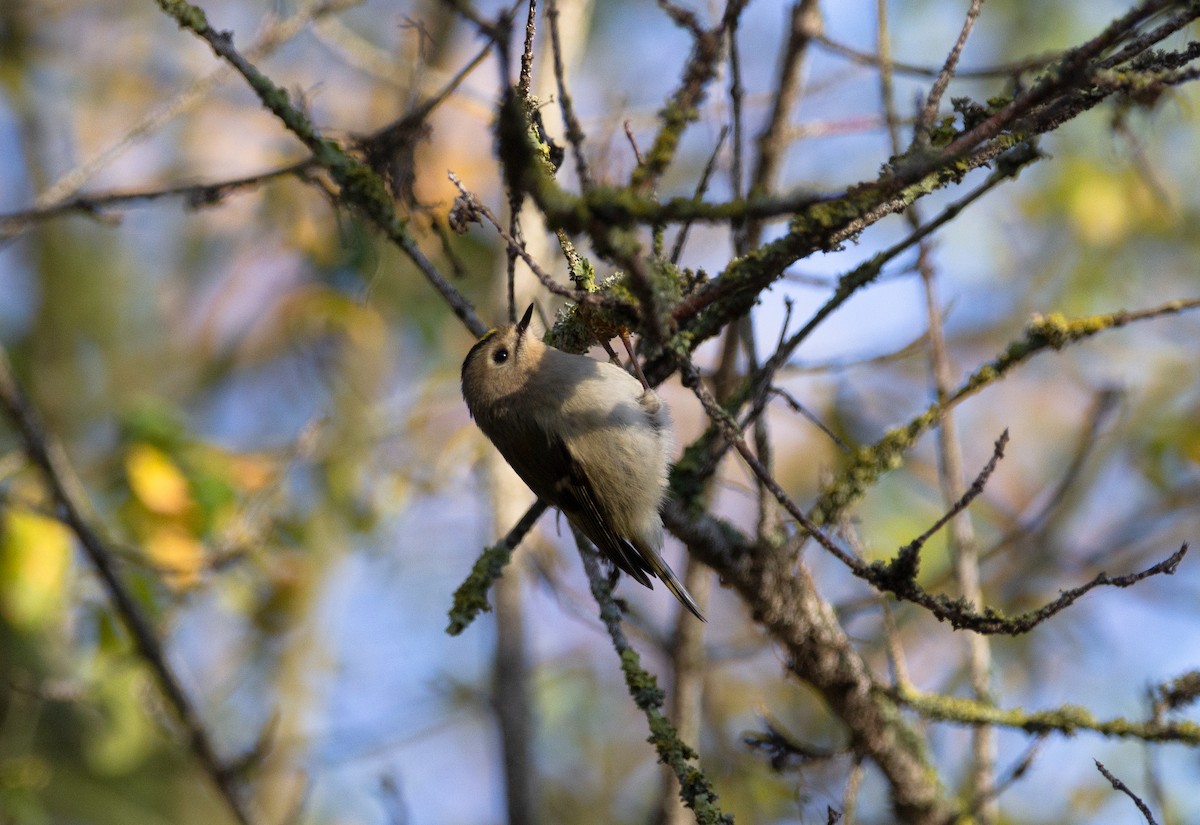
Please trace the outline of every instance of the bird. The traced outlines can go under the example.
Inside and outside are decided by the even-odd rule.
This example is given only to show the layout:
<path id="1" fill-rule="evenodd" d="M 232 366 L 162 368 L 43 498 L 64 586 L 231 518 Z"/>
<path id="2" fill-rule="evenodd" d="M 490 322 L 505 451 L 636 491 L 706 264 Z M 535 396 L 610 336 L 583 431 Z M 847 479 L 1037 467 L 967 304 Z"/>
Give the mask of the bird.
<path id="1" fill-rule="evenodd" d="M 517 323 L 495 328 L 484 334 L 467 353 L 462 365 L 462 393 L 471 417 L 521 479 L 537 496 L 560 510 L 617 568 L 651 590 L 653 577 L 659 579 L 691 614 L 705 622 L 701 609 L 661 555 L 664 537 L 660 508 L 665 496 L 672 443 L 670 414 L 658 394 L 618 366 L 550 347 L 528 331 L 534 307 L 532 303 Z"/>

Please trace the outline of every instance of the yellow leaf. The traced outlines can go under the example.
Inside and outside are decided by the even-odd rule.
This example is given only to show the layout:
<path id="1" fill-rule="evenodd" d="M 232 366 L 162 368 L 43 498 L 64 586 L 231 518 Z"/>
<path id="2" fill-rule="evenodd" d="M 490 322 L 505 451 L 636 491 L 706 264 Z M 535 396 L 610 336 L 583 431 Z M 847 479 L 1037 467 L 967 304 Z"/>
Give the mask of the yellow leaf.
<path id="1" fill-rule="evenodd" d="M 145 552 L 155 566 L 160 570 L 167 585 L 176 591 L 185 590 L 198 583 L 205 560 L 203 545 L 193 536 L 177 526 L 167 524 L 161 526 L 149 535 L 144 541 Z"/>
<path id="2" fill-rule="evenodd" d="M 1130 208 L 1128 193 L 1120 181 L 1097 173 L 1081 178 L 1070 195 L 1068 210 L 1077 232 L 1084 241 L 1095 245 L 1114 244 L 1122 240 L 1134 225 L 1134 218 Z"/>
<path id="3" fill-rule="evenodd" d="M 57 521 L 29 511 L 10 509 L 0 514 L 0 611 L 13 626 L 26 631 L 35 630 L 49 623 L 61 610 L 66 601 L 66 578 L 71 556 L 71 540 L 69 530 Z"/>
<path id="4" fill-rule="evenodd" d="M 125 467 L 129 485 L 135 496 L 149 511 L 162 515 L 175 516 L 184 514 L 192 504 L 187 479 L 170 457 L 157 448 L 145 443 L 138 443 L 131 446 L 125 456 Z"/>

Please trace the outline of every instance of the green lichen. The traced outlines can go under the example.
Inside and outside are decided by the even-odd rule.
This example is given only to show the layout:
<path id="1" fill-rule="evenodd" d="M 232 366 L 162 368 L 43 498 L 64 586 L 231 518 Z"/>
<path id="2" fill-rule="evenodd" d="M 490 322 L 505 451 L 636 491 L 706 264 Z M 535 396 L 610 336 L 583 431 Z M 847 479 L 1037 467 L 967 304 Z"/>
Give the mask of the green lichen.
<path id="1" fill-rule="evenodd" d="M 722 813 L 717 805 L 718 797 L 703 772 L 690 762 L 699 758 L 698 754 L 680 738 L 677 730 L 662 712 L 665 695 L 654 676 L 642 668 L 639 655 L 632 648 L 624 647 L 620 652 L 620 660 L 627 687 L 637 706 L 645 713 L 650 731 L 647 741 L 654 747 L 660 762 L 670 767 L 680 781 L 680 797 L 695 813 L 696 821 L 702 825 L 732 825 L 733 817 Z"/>
<path id="2" fill-rule="evenodd" d="M 627 686 L 634 701 L 643 710 L 660 709 L 665 701 L 665 693 L 657 684 L 656 678 L 641 667 L 640 658 L 636 651 L 631 648 L 626 648 L 620 655 L 622 670 L 625 674 Z"/>
<path id="3" fill-rule="evenodd" d="M 203 10 L 182 0 L 158 0 L 160 7 L 177 21 L 181 28 L 185 28 L 197 33 L 201 33 L 210 30 L 206 16 Z"/>
<path id="4" fill-rule="evenodd" d="M 487 612 L 491 610 L 487 597 L 487 592 L 509 562 L 513 551 L 506 543 L 502 542 L 486 549 L 476 561 L 469 575 L 455 592 L 446 631 L 449 635 L 456 636 L 462 633 L 481 612 Z"/>
<path id="5" fill-rule="evenodd" d="M 1032 734 L 1059 733 L 1070 736 L 1089 731 L 1106 736 L 1153 741 L 1173 741 L 1200 745 L 1200 725 L 1186 721 L 1165 722 L 1153 720 L 1138 722 L 1119 717 L 1102 721 L 1086 708 L 1070 704 L 1043 711 L 1027 711 L 1020 708 L 998 708 L 984 701 L 962 697 L 921 693 L 911 688 L 896 688 L 897 700 L 929 719 L 975 725 L 994 725 L 1023 730 Z"/>
<path id="6" fill-rule="evenodd" d="M 930 147 L 939 148 L 948 145 L 959 136 L 959 132 L 955 129 L 955 117 L 952 115 L 946 115 L 935 125 L 929 131 L 928 135 Z"/>

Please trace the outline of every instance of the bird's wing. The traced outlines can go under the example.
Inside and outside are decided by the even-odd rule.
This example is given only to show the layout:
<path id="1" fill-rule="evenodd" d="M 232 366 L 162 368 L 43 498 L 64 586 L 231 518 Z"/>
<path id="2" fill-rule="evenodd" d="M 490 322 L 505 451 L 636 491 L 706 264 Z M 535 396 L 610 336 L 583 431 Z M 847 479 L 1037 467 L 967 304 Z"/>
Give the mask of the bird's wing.
<path id="1" fill-rule="evenodd" d="M 651 570 L 646 561 L 628 540 L 615 532 L 600 506 L 592 485 L 583 467 L 575 458 L 566 444 L 559 439 L 551 448 L 559 452 L 559 458 L 566 471 L 556 483 L 557 504 L 604 554 L 623 571 L 645 587 L 653 588 L 647 573 Z"/>
<path id="2" fill-rule="evenodd" d="M 593 486 L 582 466 L 563 439 L 542 426 L 535 416 L 527 415 L 500 422 L 485 416 L 479 420 L 487 433 L 492 426 L 509 428 L 508 437 L 499 439 L 493 437 L 493 442 L 516 472 L 535 493 L 564 512 L 568 517 L 598 548 L 604 555 L 635 580 L 647 587 L 653 587 L 649 577 L 650 567 L 628 540 L 615 532 L 601 507 Z M 521 443 L 525 446 L 521 451 L 506 449 L 505 444 Z"/>

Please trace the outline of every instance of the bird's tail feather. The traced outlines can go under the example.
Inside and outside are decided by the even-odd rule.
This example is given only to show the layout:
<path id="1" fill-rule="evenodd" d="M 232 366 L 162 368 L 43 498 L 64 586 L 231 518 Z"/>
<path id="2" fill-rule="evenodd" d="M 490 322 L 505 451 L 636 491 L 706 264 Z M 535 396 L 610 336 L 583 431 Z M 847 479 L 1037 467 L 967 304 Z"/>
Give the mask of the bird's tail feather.
<path id="1" fill-rule="evenodd" d="M 685 607 L 697 618 L 702 622 L 706 621 L 694 599 L 660 554 L 648 548 L 640 548 L 643 558 L 648 562 L 654 573 L 680 602 Z"/>

